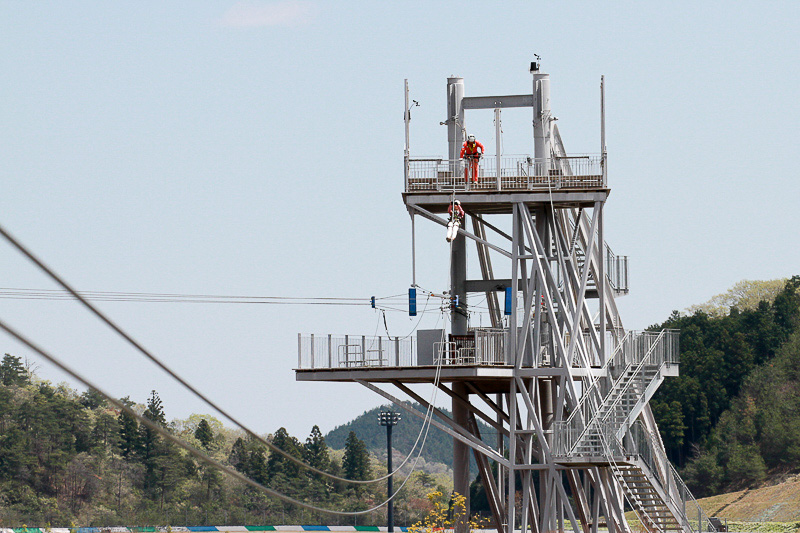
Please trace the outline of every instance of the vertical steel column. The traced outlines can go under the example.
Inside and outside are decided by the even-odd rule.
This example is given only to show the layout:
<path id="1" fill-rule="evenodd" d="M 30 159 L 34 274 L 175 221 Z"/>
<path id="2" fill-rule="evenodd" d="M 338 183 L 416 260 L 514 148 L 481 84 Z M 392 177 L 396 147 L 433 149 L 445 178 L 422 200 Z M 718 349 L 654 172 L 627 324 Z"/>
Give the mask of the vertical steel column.
<path id="1" fill-rule="evenodd" d="M 464 86 L 463 78 L 457 77 L 452 77 L 447 79 L 447 105 L 448 147 L 449 145 L 448 156 L 451 162 L 459 159 L 459 155 L 464 141 L 464 112 L 463 108 Z"/>
<path id="2" fill-rule="evenodd" d="M 405 134 L 404 165 L 404 171 L 405 191 L 408 191 L 409 179 L 410 140 L 410 117 L 409 98 L 408 79 L 404 79 L 405 108 L 404 116 Z"/>
<path id="3" fill-rule="evenodd" d="M 514 533 L 516 513 L 515 498 L 516 490 L 515 481 L 516 471 L 515 467 L 516 463 L 517 427 L 517 393 L 516 380 L 511 378 L 508 398 L 509 418 L 509 459 L 510 463 L 508 471 L 507 508 L 507 516 L 506 533 Z"/>
<path id="4" fill-rule="evenodd" d="M 452 253 L 451 256 L 451 297 L 458 299 L 458 305 L 453 307 L 451 315 L 451 332 L 455 335 L 463 335 L 467 334 L 468 323 L 467 318 L 466 267 L 466 254 L 467 250 L 466 239 L 463 234 L 458 234 L 451 244 Z"/>
<path id="5" fill-rule="evenodd" d="M 499 502 L 504 502 L 504 497 L 505 489 L 503 473 L 503 466 L 496 462 L 497 470 L 497 489 L 498 494 L 497 498 Z M 500 393 L 496 393 L 495 400 L 496 404 L 499 408 L 496 414 L 496 421 L 498 426 L 502 427 L 504 421 L 501 413 L 503 402 L 503 395 Z M 504 438 L 502 432 L 498 430 L 496 437 L 496 449 L 501 456 L 504 451 Z"/>
<path id="6" fill-rule="evenodd" d="M 538 162 L 537 174 L 547 176 L 550 169 L 550 161 L 552 150 L 552 131 L 550 101 L 550 83 L 549 74 L 536 71 L 533 75 L 534 83 L 534 154 L 537 164 Z"/>
<path id="7" fill-rule="evenodd" d="M 392 447 L 392 423 L 388 423 L 387 426 L 387 470 L 388 474 L 387 485 L 387 497 L 389 498 L 387 506 L 387 533 L 394 533 L 393 493 L 393 482 Z"/>
<path id="8" fill-rule="evenodd" d="M 465 508 L 469 517 L 470 502 L 469 495 L 469 456 L 470 450 L 469 446 L 454 438 L 454 458 L 453 462 L 454 468 L 454 491 L 465 497 Z M 457 426 L 464 428 L 469 427 L 469 413 L 465 405 L 456 399 L 460 397 L 467 398 L 469 393 L 467 386 L 463 383 L 455 382 L 452 386 L 452 391 L 454 395 L 452 403 L 453 419 Z M 466 532 L 466 524 L 456 524 L 457 528 Z M 461 533 L 461 531 L 456 531 L 456 533 Z"/>
<path id="9" fill-rule="evenodd" d="M 519 205 L 515 203 L 512 207 L 512 251 L 511 286 L 511 313 L 509 322 L 508 339 L 506 346 L 506 362 L 514 367 L 513 373 L 517 373 L 516 359 L 518 352 L 518 316 L 519 266 L 520 245 L 523 239 L 522 220 L 521 222 L 522 213 Z M 507 499 L 507 533 L 513 533 L 515 529 L 516 512 L 515 501 L 516 489 L 517 439 L 517 425 L 518 421 L 517 404 L 517 387 L 516 380 L 511 378 L 508 399 L 509 425 L 509 459 Z"/>
<path id="10" fill-rule="evenodd" d="M 451 269 L 451 297 L 458 297 L 460 309 L 456 307 L 451 315 L 452 327 L 451 332 L 456 335 L 463 335 L 467 333 L 466 301 L 465 283 L 466 279 L 466 238 L 460 234 L 452 242 Z M 458 160 L 464 140 L 464 112 L 463 107 L 464 87 L 463 78 L 454 77 L 448 79 L 448 132 L 449 158 L 453 161 Z"/>
<path id="11" fill-rule="evenodd" d="M 604 87 L 604 76 L 601 76 L 600 93 L 601 91 L 601 101 L 600 105 L 601 109 L 601 166 L 603 187 L 607 186 L 606 150 L 605 137 L 605 110 Z"/>
<path id="12" fill-rule="evenodd" d="M 501 181 L 502 176 L 501 167 L 501 111 L 499 107 L 494 109 L 495 118 L 496 152 L 496 181 L 497 179 L 496 187 L 499 192 L 502 188 Z"/>
<path id="13" fill-rule="evenodd" d="M 465 335 L 468 327 L 466 312 L 466 238 L 462 235 L 458 235 L 451 244 L 451 280 L 450 297 L 458 300 L 458 306 L 453 306 L 451 317 L 451 332 L 455 335 Z M 464 112 L 463 107 L 464 87 L 463 78 L 453 77 L 448 79 L 447 91 L 448 127 L 448 152 L 452 165 L 451 169 L 454 173 L 460 171 L 456 164 L 464 141 Z M 454 456 L 453 467 L 454 490 L 467 498 L 466 503 L 467 516 L 469 516 L 469 446 L 454 438 L 453 445 Z M 454 397 L 452 403 L 453 418 L 462 427 L 467 427 L 468 413 L 467 408 Z M 453 384 L 453 391 L 467 397 L 467 390 L 465 384 Z M 459 525 L 457 533 L 465 533 L 467 523 Z"/>
<path id="14" fill-rule="evenodd" d="M 607 319 L 606 306 L 606 287 L 608 283 L 606 276 L 606 264 L 604 250 L 604 221 L 603 216 L 604 202 L 597 202 L 594 208 L 599 210 L 598 217 L 598 249 L 602 251 L 598 254 L 600 258 L 598 267 L 599 271 L 598 278 L 595 283 L 599 296 L 599 309 L 600 329 L 599 333 L 600 337 L 600 365 L 604 364 L 606 357 L 606 323 Z M 590 325 L 594 328 L 594 323 Z"/>
<path id="15" fill-rule="evenodd" d="M 416 250 L 415 241 L 415 221 L 414 212 L 410 210 L 411 224 L 411 228 L 412 262 L 412 287 L 416 287 L 416 267 L 415 248 Z"/>

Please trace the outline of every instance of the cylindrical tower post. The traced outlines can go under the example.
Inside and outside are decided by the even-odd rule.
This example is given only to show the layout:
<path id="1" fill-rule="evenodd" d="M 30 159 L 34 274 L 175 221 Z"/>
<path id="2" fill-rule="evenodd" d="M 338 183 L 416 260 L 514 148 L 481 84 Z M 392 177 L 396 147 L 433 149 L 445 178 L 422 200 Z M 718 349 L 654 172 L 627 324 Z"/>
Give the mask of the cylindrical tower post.
<path id="1" fill-rule="evenodd" d="M 404 79 L 405 105 L 404 119 L 405 131 L 404 163 L 404 190 L 408 191 L 409 166 L 410 150 L 410 120 L 409 97 L 408 80 Z"/>
<path id="2" fill-rule="evenodd" d="M 466 279 L 466 243 L 464 235 L 458 235 L 453 241 L 451 249 L 451 297 L 458 300 L 458 306 L 454 307 L 451 317 L 452 333 L 456 335 L 463 335 L 467 333 L 466 299 L 465 283 Z M 463 108 L 464 88 L 463 78 L 457 77 L 449 77 L 447 86 L 448 130 L 449 158 L 452 162 L 458 160 L 464 140 L 464 112 Z M 460 167 L 453 170 L 460 172 Z"/>
<path id="3" fill-rule="evenodd" d="M 451 299 L 459 305 L 454 305 L 451 314 L 451 331 L 453 335 L 466 335 L 468 327 L 466 308 L 466 238 L 462 235 L 458 235 L 451 244 Z M 464 112 L 463 108 L 464 86 L 463 77 L 450 77 L 447 82 L 448 136 L 449 158 L 452 162 L 451 171 L 461 173 L 461 168 L 456 162 L 459 158 L 460 152 L 464 142 Z M 469 513 L 469 447 L 455 438 L 453 442 L 454 459 L 453 463 L 454 491 L 467 498 L 466 505 L 467 517 Z M 454 397 L 452 404 L 453 417 L 456 422 L 466 426 L 469 411 Z M 466 386 L 460 384 L 453 384 L 454 393 L 464 396 L 468 394 Z M 457 526 L 456 533 L 463 533 L 467 524 Z"/>
<path id="4" fill-rule="evenodd" d="M 549 74 L 544 73 L 537 71 L 533 71 L 534 121 L 534 156 L 536 160 L 540 165 L 536 172 L 546 175 L 550 168 L 551 164 L 550 160 L 552 151 L 552 131 L 550 101 L 550 83 Z"/>
<path id="5" fill-rule="evenodd" d="M 448 156 L 451 161 L 459 159 L 459 155 L 464 141 L 464 112 L 463 108 L 464 86 L 463 78 L 459 77 L 450 77 L 447 81 L 447 111 L 448 141 L 449 147 Z"/>
<path id="6" fill-rule="evenodd" d="M 387 507 L 387 529 L 388 533 L 394 533 L 393 493 L 393 478 L 392 474 L 393 470 L 392 459 L 392 428 L 393 424 L 389 423 L 387 426 L 387 470 L 389 474 L 387 482 L 387 495 L 389 499 Z"/>

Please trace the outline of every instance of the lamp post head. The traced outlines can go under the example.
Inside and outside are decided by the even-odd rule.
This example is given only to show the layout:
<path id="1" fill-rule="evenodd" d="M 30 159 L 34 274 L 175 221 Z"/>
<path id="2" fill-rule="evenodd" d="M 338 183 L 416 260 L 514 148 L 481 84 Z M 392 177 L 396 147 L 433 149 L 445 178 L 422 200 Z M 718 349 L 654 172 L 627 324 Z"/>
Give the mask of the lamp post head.
<path id="1" fill-rule="evenodd" d="M 400 413 L 396 413 L 389 411 L 383 411 L 379 413 L 378 418 L 379 425 L 384 426 L 392 426 L 396 425 L 401 419 Z"/>

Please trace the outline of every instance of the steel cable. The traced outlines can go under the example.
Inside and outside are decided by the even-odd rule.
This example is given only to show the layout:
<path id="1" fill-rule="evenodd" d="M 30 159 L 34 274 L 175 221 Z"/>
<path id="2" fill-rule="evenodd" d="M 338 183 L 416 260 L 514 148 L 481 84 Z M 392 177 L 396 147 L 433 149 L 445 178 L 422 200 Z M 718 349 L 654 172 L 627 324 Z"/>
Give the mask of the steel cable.
<path id="1" fill-rule="evenodd" d="M 249 478 L 236 470 L 222 464 L 201 451 L 191 446 L 167 431 L 166 429 L 145 417 L 137 413 L 131 408 L 104 391 L 96 385 L 16 331 L 0 319 L 0 328 L 73 378 L 99 393 L 112 405 L 143 424 L 156 433 L 185 450 L 193 456 L 227 474 L 269 495 L 290 503 L 318 512 L 344 516 L 363 515 L 374 511 L 386 505 L 397 493 L 378 505 L 362 511 L 337 511 L 319 507 L 300 501 L 269 488 Z"/>
<path id="2" fill-rule="evenodd" d="M 392 472 L 383 477 L 366 480 L 355 480 L 337 476 L 314 467 L 297 458 L 258 435 L 221 407 L 189 383 L 134 339 L 113 321 L 91 304 L 65 281 L 31 252 L 0 225 L 0 234 L 19 251 L 88 309 L 104 323 L 112 329 L 147 358 L 209 406 L 240 428 L 249 436 L 294 463 L 313 472 L 337 481 L 354 484 L 371 484 L 387 479 Z"/>

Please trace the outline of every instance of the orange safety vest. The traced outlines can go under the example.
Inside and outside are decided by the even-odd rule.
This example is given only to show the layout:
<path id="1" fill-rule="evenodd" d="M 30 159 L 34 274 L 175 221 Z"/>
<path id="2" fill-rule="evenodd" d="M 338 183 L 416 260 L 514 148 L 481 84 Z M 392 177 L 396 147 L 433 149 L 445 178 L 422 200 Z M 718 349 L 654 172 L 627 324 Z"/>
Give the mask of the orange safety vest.
<path id="1" fill-rule="evenodd" d="M 467 141 L 465 141 L 459 156 L 463 158 L 465 154 L 469 155 L 473 155 L 479 152 L 476 150 L 480 147 L 480 153 L 483 153 L 485 151 L 484 147 L 477 139 L 474 143 L 470 143 Z"/>

